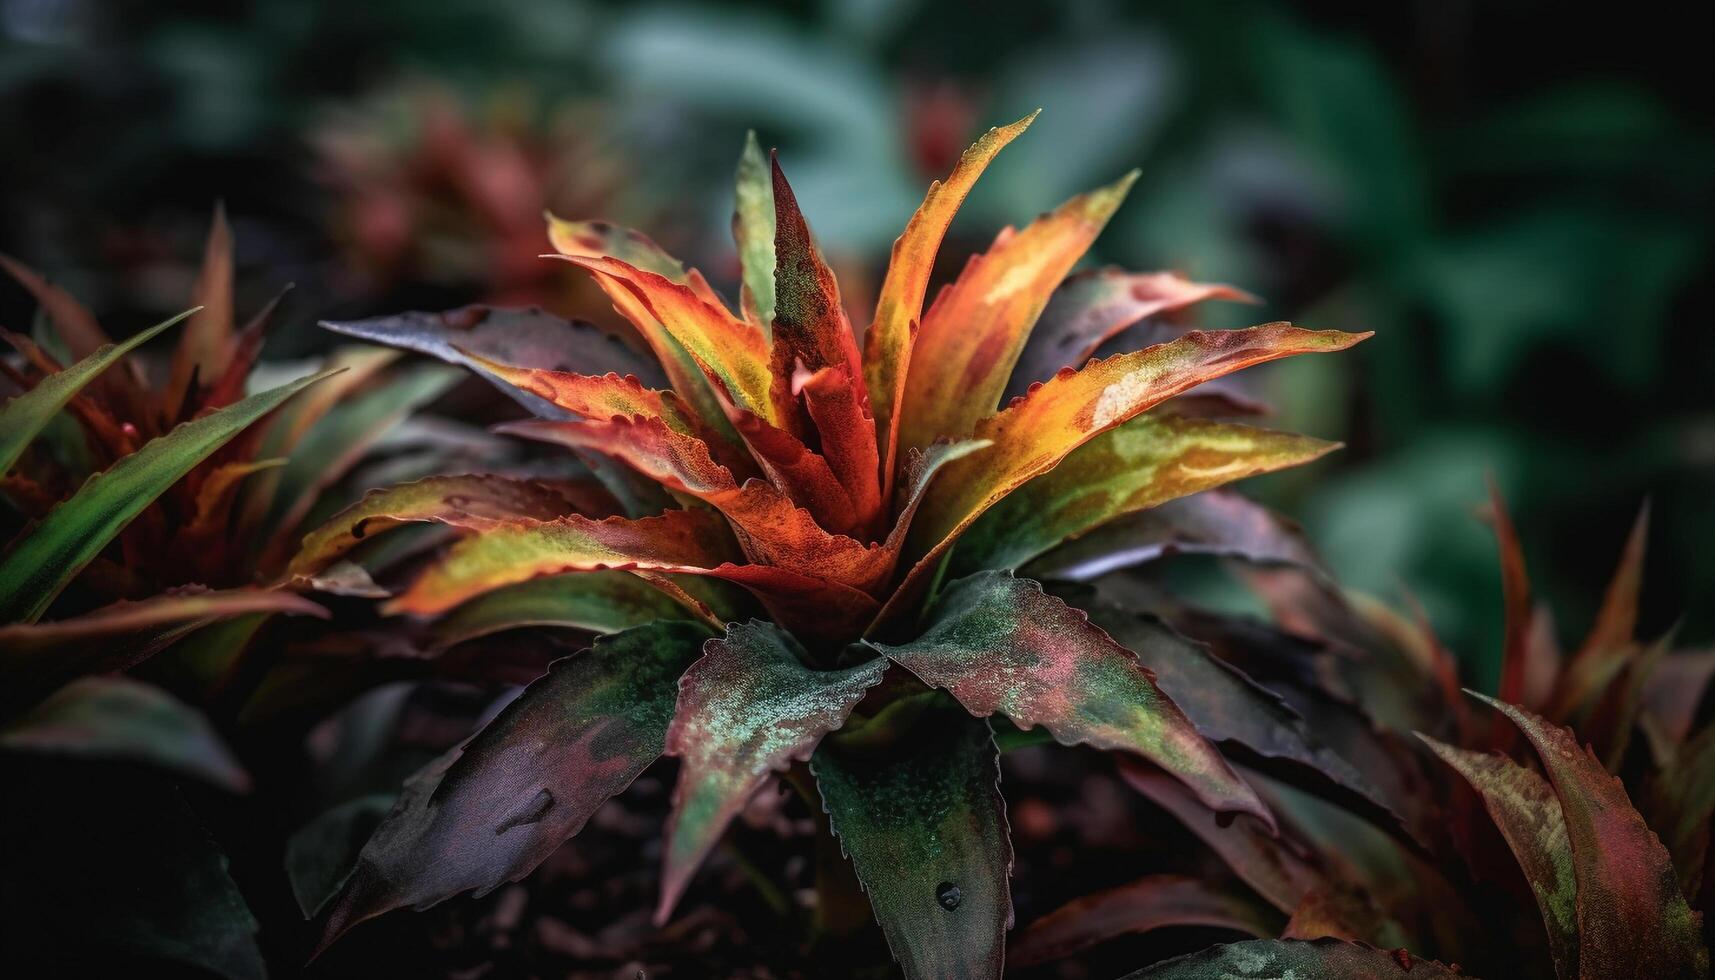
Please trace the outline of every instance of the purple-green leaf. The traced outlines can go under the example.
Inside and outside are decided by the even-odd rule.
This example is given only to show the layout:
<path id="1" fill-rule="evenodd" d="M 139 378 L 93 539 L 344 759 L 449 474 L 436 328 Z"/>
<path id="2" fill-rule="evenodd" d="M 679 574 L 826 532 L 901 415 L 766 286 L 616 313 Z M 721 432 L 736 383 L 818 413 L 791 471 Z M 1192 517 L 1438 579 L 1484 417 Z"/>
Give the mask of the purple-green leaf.
<path id="1" fill-rule="evenodd" d="M 704 654 L 680 679 L 677 710 L 667 737 L 666 752 L 683 760 L 667 830 L 667 847 L 657 922 L 665 921 L 695 871 L 726 828 L 772 771 L 783 771 L 794 761 L 807 761 L 825 734 L 838 728 L 869 689 L 880 682 L 888 662 L 880 658 L 842 670 L 814 670 L 805 666 L 803 650 L 789 634 L 767 622 L 730 625 L 725 636 L 705 643 Z"/>
<path id="2" fill-rule="evenodd" d="M 1013 921 L 1008 879 L 1013 855 L 1003 801 L 998 790 L 998 751 L 987 723 L 950 707 L 925 711 L 911 731 L 878 752 L 861 754 L 824 744 L 810 762 L 830 821 L 864 888 L 893 955 L 909 980 L 940 978 L 1000 978 L 1004 960 L 1004 933 Z"/>
<path id="3" fill-rule="evenodd" d="M 662 754 L 677 695 L 677 679 L 695 659 L 708 632 L 692 623 L 663 621 L 598 639 L 588 651 L 556 662 L 548 674 L 531 684 L 484 729 L 406 782 L 401 797 L 359 856 L 358 865 L 329 907 L 320 945 L 324 949 L 352 926 L 398 907 L 424 908 L 469 890 L 481 894 L 524 876 L 580 829 L 599 806 L 621 791 Z"/>
<path id="4" fill-rule="evenodd" d="M 1158 688 L 1149 670 L 1078 610 L 1043 592 L 1039 583 L 988 570 L 949 584 L 930 612 L 925 631 L 912 642 L 876 647 L 931 686 L 946 689 L 976 716 L 1003 714 L 1022 729 L 1042 725 L 1060 742 L 1133 752 L 1159 765 L 1187 783 L 1212 810 L 1249 813 L 1272 825 L 1270 812 L 1173 701 Z"/>
<path id="5" fill-rule="evenodd" d="M 1113 938 L 1175 926 L 1197 926 L 1224 929 L 1256 937 L 1268 937 L 1279 933 L 1280 916 L 1241 888 L 1176 874 L 1159 874 L 1080 897 L 1029 924 L 1011 944 L 1010 957 L 1013 967 L 1028 966 L 1068 956 Z"/>
<path id="6" fill-rule="evenodd" d="M 1383 950 L 1366 945 L 1330 939 L 1308 941 L 1263 939 L 1217 946 L 1169 960 L 1128 975 L 1124 980 L 1281 980 L 1453 980 L 1463 975 L 1437 962 L 1415 957 L 1405 950 Z"/>

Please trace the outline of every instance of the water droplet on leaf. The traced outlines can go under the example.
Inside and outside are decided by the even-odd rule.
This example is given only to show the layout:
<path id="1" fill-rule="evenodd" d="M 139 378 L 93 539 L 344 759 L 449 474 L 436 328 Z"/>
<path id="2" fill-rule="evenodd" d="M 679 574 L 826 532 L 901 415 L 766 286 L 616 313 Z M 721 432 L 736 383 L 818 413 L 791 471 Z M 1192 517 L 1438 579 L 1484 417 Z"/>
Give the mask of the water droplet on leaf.
<path id="1" fill-rule="evenodd" d="M 555 802 L 552 795 L 547 789 L 539 789 L 536 794 L 507 815 L 496 825 L 495 834 L 500 835 L 516 827 L 535 823 L 541 820 Z"/>
<path id="2" fill-rule="evenodd" d="M 953 911 L 958 908 L 962 900 L 962 894 L 959 887 L 949 882 L 941 882 L 936 889 L 936 900 L 941 907 L 948 911 Z"/>

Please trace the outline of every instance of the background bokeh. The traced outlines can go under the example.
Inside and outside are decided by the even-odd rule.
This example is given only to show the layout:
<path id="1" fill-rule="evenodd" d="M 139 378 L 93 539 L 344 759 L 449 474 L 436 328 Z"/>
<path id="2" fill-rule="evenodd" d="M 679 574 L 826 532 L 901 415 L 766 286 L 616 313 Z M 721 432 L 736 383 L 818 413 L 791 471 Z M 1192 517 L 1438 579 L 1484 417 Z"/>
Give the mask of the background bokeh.
<path id="1" fill-rule="evenodd" d="M 1654 501 L 1643 626 L 1707 645 L 1715 623 L 1715 280 L 1708 275 L 1715 215 L 1715 135 L 1706 51 L 1715 22 L 1707 5 L 1637 3 L 1586 14 L 1547 0 L 1284 3 L 961 2 L 828 0 L 781 5 L 540 0 L 213 0 L 173 3 L 106 0 L 0 0 L 0 248 L 65 283 L 119 333 L 156 321 L 187 293 L 212 202 L 224 200 L 237 230 L 243 310 L 296 283 L 270 354 L 301 357 L 332 345 L 314 320 L 487 300 L 544 303 L 563 313 L 604 317 L 607 305 L 559 263 L 542 262 L 541 208 L 637 225 L 729 287 L 738 271 L 726 232 L 732 167 L 747 127 L 776 147 L 849 294 L 872 288 L 891 241 L 930 180 L 983 128 L 1044 108 L 1032 131 L 1003 154 L 956 224 L 948 270 L 994 233 L 1137 165 L 1144 175 L 1097 247 L 1097 260 L 1232 283 L 1265 297 L 1264 308 L 1213 307 L 1210 326 L 1276 319 L 1378 333 L 1353 355 L 1278 366 L 1265 380 L 1287 427 L 1348 442 L 1345 453 L 1251 488 L 1304 522 L 1348 585 L 1396 600 L 1407 587 L 1427 605 L 1444 639 L 1488 677 L 1499 650 L 1500 597 L 1493 542 L 1478 513 L 1491 472 L 1511 501 L 1536 581 L 1572 637 L 1587 621 L 1637 506 Z M 21 288 L 0 284 L 0 327 L 26 328 L 34 310 Z"/>

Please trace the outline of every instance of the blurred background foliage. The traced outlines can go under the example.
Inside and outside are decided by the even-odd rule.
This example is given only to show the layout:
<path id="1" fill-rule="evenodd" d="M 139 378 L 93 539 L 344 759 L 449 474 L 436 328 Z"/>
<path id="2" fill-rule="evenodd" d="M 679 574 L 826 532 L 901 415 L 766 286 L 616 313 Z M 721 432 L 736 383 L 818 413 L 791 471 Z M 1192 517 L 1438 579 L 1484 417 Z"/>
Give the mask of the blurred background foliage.
<path id="1" fill-rule="evenodd" d="M 1226 305 L 1204 316 L 1216 327 L 1285 317 L 1310 326 L 1377 331 L 1354 355 L 1283 365 L 1265 378 L 1284 426 L 1348 442 L 1345 453 L 1250 488 L 1303 521 L 1350 586 L 1395 600 L 1409 588 L 1460 655 L 1492 673 L 1501 638 L 1496 550 L 1478 511 L 1491 472 L 1511 502 L 1539 590 L 1567 613 L 1567 636 L 1585 626 L 1637 505 L 1654 501 L 1644 626 L 1706 645 L 1715 634 L 1715 297 L 1709 272 L 1715 213 L 1715 136 L 1705 50 L 1715 15 L 1696 4 L 1641 4 L 1586 14 L 1543 0 L 1422 0 L 1374 3 L 826 0 L 781 5 L 540 0 L 203 0 L 0 0 L 0 249 L 52 275 L 117 327 L 153 323 L 186 293 L 212 201 L 223 198 L 236 224 L 242 308 L 297 283 L 271 356 L 306 356 L 332 345 L 314 320 L 497 299 L 601 318 L 607 305 L 562 264 L 542 262 L 541 208 L 643 227 L 730 290 L 738 270 L 727 235 L 731 171 L 747 127 L 778 148 L 850 299 L 874 289 L 890 243 L 922 193 L 981 129 L 1045 108 L 1033 131 L 1003 154 L 956 224 L 948 274 L 997 230 L 1139 165 L 1144 176 L 1096 249 L 1100 261 L 1236 284 L 1267 299 L 1260 311 Z M 35 310 L 20 288 L 0 285 L 0 326 L 24 328 Z"/>

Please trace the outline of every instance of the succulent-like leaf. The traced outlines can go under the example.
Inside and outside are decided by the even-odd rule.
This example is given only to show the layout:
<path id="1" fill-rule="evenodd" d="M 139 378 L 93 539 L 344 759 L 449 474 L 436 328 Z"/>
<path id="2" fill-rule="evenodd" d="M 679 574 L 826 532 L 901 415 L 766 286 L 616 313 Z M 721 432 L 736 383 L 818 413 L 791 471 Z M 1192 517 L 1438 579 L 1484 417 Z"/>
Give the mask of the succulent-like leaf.
<path id="1" fill-rule="evenodd" d="M 1603 980 L 1645 976 L 1667 978 L 1708 976 L 1709 958 L 1701 936 L 1700 916 L 1688 907 L 1667 851 L 1632 805 L 1623 787 L 1570 732 L 1518 707 L 1475 695 L 1506 715 L 1521 730 L 1540 757 L 1563 811 L 1577 885 L 1578 963 L 1581 977 Z"/>
<path id="2" fill-rule="evenodd" d="M 1232 490 L 1216 489 L 1181 498 L 1109 522 L 1096 533 L 1072 540 L 1028 564 L 1025 573 L 1089 582 L 1112 570 L 1143 564 L 1171 554 L 1208 554 L 1235 558 L 1253 564 L 1290 566 L 1324 578 L 1329 574 L 1299 525 Z M 988 520 L 987 514 L 976 526 L 980 527 Z"/>
<path id="3" fill-rule="evenodd" d="M 659 388 L 667 383 L 657 364 L 591 323 L 560 318 L 536 309 L 505 309 L 476 305 L 439 313 L 409 313 L 357 321 L 324 321 L 321 326 L 348 336 L 430 355 L 451 364 L 467 367 L 490 380 L 534 414 L 552 418 L 564 415 L 535 395 L 492 377 L 471 359 L 472 354 L 514 367 L 574 372 L 593 375 L 613 373 L 638 377 L 643 384 Z"/>
<path id="4" fill-rule="evenodd" d="M 924 300 L 937 255 L 951 221 L 978 178 L 995 155 L 1029 126 L 1037 112 L 1007 126 L 990 129 L 965 151 L 947 180 L 932 183 L 923 201 L 893 246 L 887 273 L 878 296 L 874 320 L 865 337 L 864 376 L 881 449 L 885 478 L 884 499 L 890 498 L 899 449 L 900 410 Z"/>
<path id="5" fill-rule="evenodd" d="M 550 626 L 580 629 L 598 633 L 614 633 L 656 620 L 682 617 L 685 610 L 666 593 L 633 573 L 616 571 L 590 571 L 538 578 L 481 595 L 436 621 L 433 627 L 434 644 L 440 648 L 497 632 L 528 626 Z"/>
<path id="6" fill-rule="evenodd" d="M 992 448 L 952 465 L 931 489 L 911 533 L 909 553 L 924 555 L 890 604 L 889 615 L 916 601 L 918 591 L 954 539 L 986 510 L 1016 488 L 1051 469 L 1079 446 L 1195 385 L 1254 364 L 1296 354 L 1341 350 L 1370 335 L 1328 331 L 1314 332 L 1279 323 L 1246 329 L 1213 333 L 1194 331 L 1170 343 L 1093 363 L 1076 372 L 1064 372 L 976 427 L 975 437 L 992 441 Z"/>
<path id="7" fill-rule="evenodd" d="M 1022 396 L 1032 383 L 1045 382 L 1063 367 L 1077 368 L 1096 354 L 1101 344 L 1137 322 L 1212 299 L 1257 303 L 1255 297 L 1229 286 L 1193 282 L 1171 272 L 1133 273 L 1111 267 L 1071 275 L 1054 291 L 1036 326 L 1030 333 L 1008 384 L 1006 397 Z"/>
<path id="8" fill-rule="evenodd" d="M 1540 911 L 1555 969 L 1560 980 L 1579 978 L 1578 967 L 1577 883 L 1572 850 L 1560 802 L 1547 780 L 1503 755 L 1463 750 L 1419 733 L 1418 737 L 1472 786 L 1518 861 Z"/>
<path id="9" fill-rule="evenodd" d="M 1388 951 L 1361 944 L 1332 939 L 1310 941 L 1259 939 L 1239 943 L 1220 945 L 1162 962 L 1126 976 L 1123 980 L 1277 980 L 1288 977 L 1309 980 L 1455 980 L 1463 975 L 1435 961 L 1415 957 L 1404 949 Z"/>
<path id="10" fill-rule="evenodd" d="M 1132 752 L 1165 768 L 1193 788 L 1208 807 L 1217 811 L 1252 814 L 1269 823 L 1273 818 L 1251 789 L 1156 684 L 1150 671 L 1133 655 L 1087 619 L 1084 613 L 1045 593 L 1038 583 L 990 570 L 951 583 L 928 613 L 926 630 L 914 640 L 897 645 L 875 644 L 878 649 L 931 686 L 946 689 L 977 717 L 1001 713 L 1021 728 L 1044 726 L 1060 743 Z"/>
<path id="11" fill-rule="evenodd" d="M 985 568 L 1014 568 L 1070 539 L 1076 538 L 1113 519 L 1239 479 L 1309 462 L 1339 446 L 1309 437 L 1208 420 L 1147 413 L 1094 438 L 1065 457 L 1056 467 L 1022 486 L 994 506 L 961 535 L 952 560 L 954 574 Z M 1134 548 L 1136 543 L 1103 534 L 1101 538 L 1123 548 Z"/>
<path id="12" fill-rule="evenodd" d="M 1240 889 L 1178 874 L 1149 875 L 1124 885 L 1079 897 L 1030 923 L 1009 945 L 1009 961 L 1013 967 L 1025 967 L 1069 956 L 1116 937 L 1176 926 L 1197 926 L 1228 930 L 1264 939 L 1279 933 L 1279 915 Z"/>
<path id="13" fill-rule="evenodd" d="M 35 622 L 69 581 L 162 492 L 238 433 L 302 389 L 329 376 L 325 373 L 306 377 L 259 394 L 186 423 L 147 444 L 88 481 L 73 497 L 58 507 L 33 528 L 0 562 L 0 621 Z"/>
<path id="14" fill-rule="evenodd" d="M 902 738 L 909 751 L 887 750 L 864 756 L 824 744 L 810 761 L 833 830 L 853 864 L 892 952 L 909 980 L 936 978 L 999 978 L 1004 962 L 1004 932 L 1013 922 L 1008 878 L 1013 857 L 1004 804 L 998 789 L 998 754 L 988 723 L 950 707 L 928 709 Z"/>
<path id="15" fill-rule="evenodd" d="M 408 780 L 397 803 L 362 850 L 357 865 L 327 910 L 320 947 L 324 949 L 355 924 L 398 907 L 424 908 L 467 891 L 482 893 L 524 876 L 582 827 L 601 804 L 620 792 L 661 755 L 675 703 L 678 677 L 694 660 L 708 631 L 691 623 L 660 621 L 597 640 L 588 651 L 556 662 L 549 673 L 529 686 L 479 733 Z"/>
<path id="16" fill-rule="evenodd" d="M 770 164 L 753 131 L 748 132 L 736 175 L 735 207 L 732 219 L 732 229 L 742 269 L 741 306 L 747 319 L 766 332 L 770 330 L 775 315 L 775 211 Z"/>
<path id="17" fill-rule="evenodd" d="M 438 476 L 373 491 L 308 534 L 288 567 L 287 576 L 301 579 L 314 575 L 378 531 L 407 522 L 434 522 L 465 530 L 484 530 L 525 519 L 549 520 L 575 510 L 572 502 L 551 483 L 478 474 L 454 476 Z"/>
<path id="18" fill-rule="evenodd" d="M 0 728 L 0 749 L 88 759 L 117 760 L 151 765 L 209 782 L 233 792 L 248 791 L 251 780 L 203 715 L 156 687 L 118 675 L 77 679 Z"/>
<path id="19" fill-rule="evenodd" d="M 880 658 L 842 670 L 813 670 L 805 666 L 805 652 L 790 635 L 765 622 L 729 625 L 726 635 L 706 643 L 703 656 L 680 678 L 678 707 L 667 737 L 666 753 L 683 759 L 668 826 L 662 890 L 656 920 L 664 923 L 692 876 L 725 829 L 772 771 L 783 771 L 795 761 L 807 761 L 827 732 L 837 729 L 868 690 L 880 681 L 888 663 Z"/>
<path id="20" fill-rule="evenodd" d="M 105 345 L 65 370 L 47 376 L 30 389 L 0 406 L 0 474 L 7 472 L 31 442 L 62 408 L 89 383 L 132 350 L 192 314 L 189 310 L 143 331 L 120 343 Z"/>
<path id="21" fill-rule="evenodd" d="M 995 412 L 1029 333 L 1054 290 L 1085 253 L 1125 197 L 1139 172 L 1133 171 L 1111 185 L 1074 198 L 1019 231 L 1004 229 L 987 252 L 971 259 L 957 279 L 937 296 L 917 332 L 900 415 L 900 445 L 919 448 L 944 435 L 969 435 L 978 421 Z"/>

